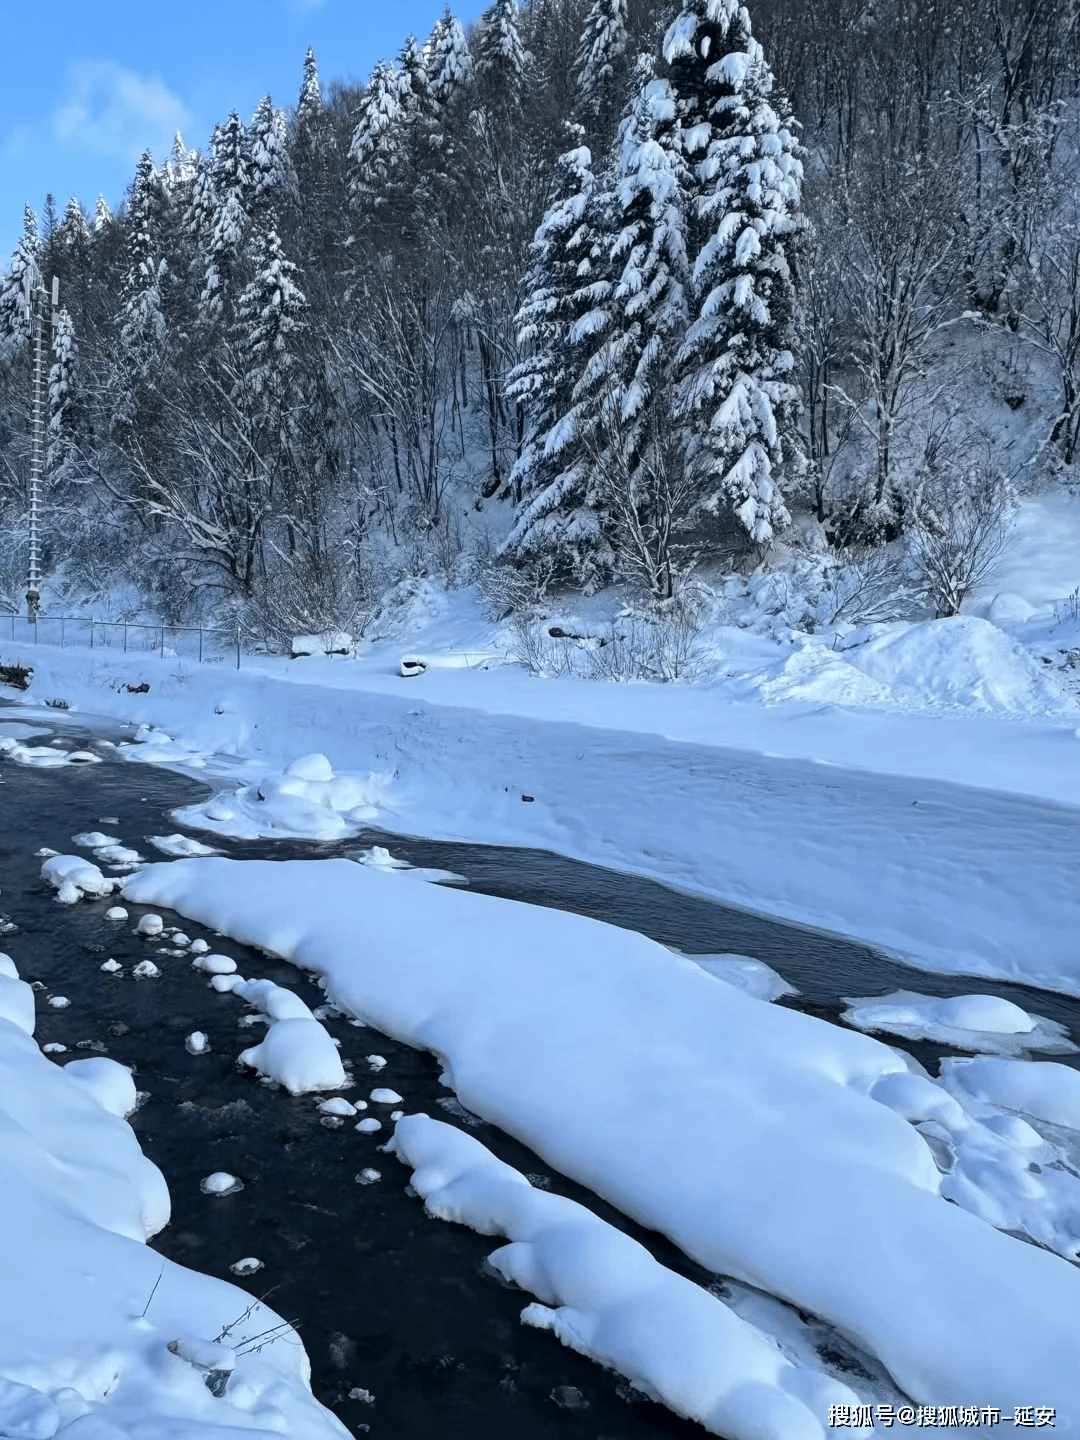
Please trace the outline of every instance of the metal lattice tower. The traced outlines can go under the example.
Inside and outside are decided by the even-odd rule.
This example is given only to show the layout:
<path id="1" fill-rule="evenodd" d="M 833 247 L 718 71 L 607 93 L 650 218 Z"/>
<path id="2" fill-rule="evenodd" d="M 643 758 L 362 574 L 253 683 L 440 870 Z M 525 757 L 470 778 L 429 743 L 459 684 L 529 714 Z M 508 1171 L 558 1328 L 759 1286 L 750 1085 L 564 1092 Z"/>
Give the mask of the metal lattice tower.
<path id="1" fill-rule="evenodd" d="M 52 315 L 49 314 L 49 297 L 42 283 L 40 274 L 35 267 L 25 273 L 24 293 L 31 334 L 31 433 L 28 586 L 26 596 L 28 620 L 36 623 L 40 598 L 40 514 L 45 474 L 46 448 L 45 439 L 48 392 L 46 322 L 55 323 L 59 288 L 58 279 L 54 277 L 52 285 Z"/>

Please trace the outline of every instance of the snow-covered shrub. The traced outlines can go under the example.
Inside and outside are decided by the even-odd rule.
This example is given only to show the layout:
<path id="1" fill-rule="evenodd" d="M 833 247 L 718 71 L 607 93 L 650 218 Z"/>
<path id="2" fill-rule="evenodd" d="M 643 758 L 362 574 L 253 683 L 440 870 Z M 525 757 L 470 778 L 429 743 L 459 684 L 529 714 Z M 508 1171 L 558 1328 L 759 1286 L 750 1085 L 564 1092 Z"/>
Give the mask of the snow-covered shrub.
<path id="1" fill-rule="evenodd" d="M 546 677 L 571 674 L 586 678 L 625 682 L 635 680 L 662 682 L 699 678 L 707 671 L 708 658 L 701 643 L 702 624 L 716 604 L 713 594 L 704 585 L 660 604 L 648 603 L 640 607 L 628 606 L 597 634 L 570 634 L 542 619 L 519 614 L 511 626 L 510 656 L 534 674 Z"/>
<path id="2" fill-rule="evenodd" d="M 895 546 L 856 546 L 839 553 L 826 571 L 819 609 L 821 621 L 826 625 L 846 624 L 859 625 L 885 622 L 909 617 L 917 603 L 915 589 L 910 579 L 904 553 Z"/>
<path id="3" fill-rule="evenodd" d="M 1016 501 L 1010 480 L 987 459 L 982 463 L 962 470 L 952 465 L 928 476 L 916 490 L 911 503 L 910 550 L 913 591 L 941 617 L 957 615 L 966 597 L 990 576 L 1008 537 Z"/>

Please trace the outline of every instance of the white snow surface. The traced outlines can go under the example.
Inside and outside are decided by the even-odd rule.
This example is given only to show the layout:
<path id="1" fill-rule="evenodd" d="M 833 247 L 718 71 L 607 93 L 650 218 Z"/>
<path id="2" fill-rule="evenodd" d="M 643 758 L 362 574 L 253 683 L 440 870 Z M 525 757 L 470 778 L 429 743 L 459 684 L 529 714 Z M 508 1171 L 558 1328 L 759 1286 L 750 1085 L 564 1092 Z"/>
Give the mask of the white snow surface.
<path id="1" fill-rule="evenodd" d="M 146 837 L 158 850 L 167 855 L 175 857 L 189 857 L 214 855 L 219 852 L 192 837 L 176 832 L 166 836 L 154 835 Z"/>
<path id="2" fill-rule="evenodd" d="M 799 993 L 797 989 L 784 980 L 782 976 L 764 962 L 752 957 L 728 953 L 712 955 L 697 954 L 686 957 L 706 973 L 723 982 L 732 985 L 757 999 L 769 1001 Z"/>
<path id="3" fill-rule="evenodd" d="M 668 1234 L 701 1264 L 771 1292 L 828 1320 L 881 1359 L 904 1391 L 923 1404 L 1056 1405 L 1062 1433 L 1080 1427 L 1080 1378 L 1071 1338 L 1080 1322 L 1080 1274 L 1059 1257 L 1002 1233 L 981 1217 L 990 1182 L 1005 1176 L 1001 1210 L 1019 1210 L 1061 1240 L 1058 1196 L 1018 1194 L 1019 1171 L 1007 1171 L 1017 1138 L 1002 1137 L 966 1114 L 947 1092 L 912 1072 L 903 1055 L 870 1037 L 746 996 L 641 936 L 559 911 L 548 911 L 438 886 L 412 886 L 404 924 L 394 875 L 348 862 L 185 860 L 147 867 L 124 883 L 134 902 L 167 907 L 322 975 L 330 1001 L 401 1040 L 437 1054 L 462 1104 L 533 1147 L 547 1161 L 639 1221 Z M 977 1141 L 989 1147 L 980 1174 L 956 1182 L 973 1213 L 945 1200 L 928 1130 L 944 1116 L 978 1169 Z"/>
<path id="4" fill-rule="evenodd" d="M 354 833 L 379 815 L 379 804 L 391 778 L 388 774 L 335 774 L 326 756 L 316 753 L 291 762 L 282 773 L 265 774 L 258 784 L 243 786 L 231 796 L 218 795 L 175 812 L 176 818 L 188 825 L 221 834 L 250 839 L 298 836 L 326 840 L 342 838 Z"/>
<path id="5" fill-rule="evenodd" d="M 58 892 L 57 898 L 69 904 L 84 896 L 97 897 L 111 893 L 113 886 L 112 881 L 104 876 L 97 866 L 79 856 L 57 855 L 46 860 L 41 869 L 41 877 L 50 883 Z"/>
<path id="6" fill-rule="evenodd" d="M 131 1107 L 133 1088 L 129 1071 L 103 1057 L 74 1061 L 62 1068 L 45 1058 L 25 1031 L 0 1017 L 0 1273 L 3 1277 L 3 1304 L 0 1308 L 0 1433 L 24 1440 L 171 1440 L 285 1433 L 299 1440 L 341 1440 L 348 1433 L 309 1393 L 307 1359 L 295 1331 L 259 1353 L 219 1357 L 235 1371 L 222 1398 L 211 1396 L 199 1371 L 168 1347 L 182 1337 L 203 1348 L 247 1307 L 251 1297 L 230 1285 L 165 1261 L 144 1243 L 169 1221 L 169 1196 L 162 1175 L 143 1155 L 121 1111 Z M 231 1333 L 234 1346 L 279 1320 L 261 1305 Z"/>
<path id="7" fill-rule="evenodd" d="M 985 1102 L 1029 1115 L 1080 1132 L 1080 1072 L 1059 1063 L 976 1058 L 944 1060 L 942 1066 L 944 1084 L 955 1093 L 963 1093 Z"/>
<path id="8" fill-rule="evenodd" d="M 972 994 L 943 998 L 901 990 L 882 997 L 846 998 L 843 1020 L 866 1031 L 883 1032 L 911 1039 L 932 1039 L 958 1048 L 994 1054 L 1020 1054 L 1035 1050 L 1053 1053 L 1075 1052 L 1078 1048 L 1068 1037 L 1063 1025 L 1043 1017 L 1029 1014 L 1018 1006 L 996 996 Z"/>
<path id="9" fill-rule="evenodd" d="M 241 1052 L 239 1060 L 296 1094 L 344 1088 L 347 1079 L 338 1050 L 324 1026 L 313 1017 L 309 1007 L 294 993 L 268 980 L 247 980 L 237 977 L 229 987 L 231 991 L 252 1003 L 271 1024 L 262 1042 Z"/>
<path id="10" fill-rule="evenodd" d="M 644 1247 L 572 1200 L 533 1188 L 524 1176 L 459 1129 L 417 1113 L 400 1120 L 387 1149 L 413 1169 L 412 1184 L 432 1216 L 470 1226 L 481 1234 L 503 1236 L 510 1242 L 494 1252 L 488 1261 L 500 1275 L 538 1298 L 521 1313 L 523 1322 L 553 1331 L 564 1344 L 623 1374 L 637 1389 L 728 1440 L 824 1440 L 828 1406 L 857 1404 L 856 1394 L 821 1371 L 791 1364 L 771 1338 L 739 1318 L 714 1295 L 656 1262 Z M 861 1426 L 851 1433 L 871 1434 Z"/>

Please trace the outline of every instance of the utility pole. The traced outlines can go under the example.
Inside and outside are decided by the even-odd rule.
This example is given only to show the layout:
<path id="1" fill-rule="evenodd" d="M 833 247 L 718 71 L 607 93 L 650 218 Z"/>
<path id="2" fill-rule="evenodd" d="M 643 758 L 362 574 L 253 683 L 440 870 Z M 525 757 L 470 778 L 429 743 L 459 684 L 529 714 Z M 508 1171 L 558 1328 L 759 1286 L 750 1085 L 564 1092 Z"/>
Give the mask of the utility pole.
<path id="1" fill-rule="evenodd" d="M 49 314 L 48 298 L 38 267 L 32 266 L 24 274 L 24 295 L 31 334 L 32 384 L 29 538 L 28 585 L 26 596 L 28 622 L 37 622 L 40 597 L 40 542 L 39 525 L 46 456 L 45 437 L 47 405 L 47 344 L 45 332 L 47 317 L 49 321 L 49 338 L 56 322 L 59 297 L 59 279 L 54 277 L 52 283 L 52 314 Z"/>

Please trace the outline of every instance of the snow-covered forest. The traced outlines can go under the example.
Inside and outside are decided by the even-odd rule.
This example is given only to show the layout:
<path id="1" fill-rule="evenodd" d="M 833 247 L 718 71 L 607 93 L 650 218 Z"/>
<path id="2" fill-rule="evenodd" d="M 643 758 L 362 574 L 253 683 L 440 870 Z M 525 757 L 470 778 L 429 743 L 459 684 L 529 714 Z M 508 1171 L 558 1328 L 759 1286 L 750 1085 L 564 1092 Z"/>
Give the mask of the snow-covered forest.
<path id="1" fill-rule="evenodd" d="M 555 593 L 620 587 L 647 607 L 677 611 L 688 584 L 772 566 L 831 578 L 829 620 L 954 614 L 993 561 L 1018 494 L 1071 476 L 1080 444 L 1080 203 L 1073 178 L 1080 141 L 1080 28 L 1064 0 L 710 0 L 497 0 L 468 31 L 451 12 L 360 83 L 321 79 L 309 49 L 294 107 L 264 97 L 249 120 L 225 116 L 201 150 L 180 138 L 164 166 L 142 156 L 122 205 L 31 207 L 0 293 L 0 608 L 18 610 L 25 581 L 30 385 L 22 283 L 29 267 L 60 281 L 61 309 L 53 334 L 45 553 L 52 607 L 243 625 L 251 639 L 275 649 L 298 631 L 341 627 L 361 635 L 380 598 L 405 578 L 479 584 L 495 619 Z"/>

